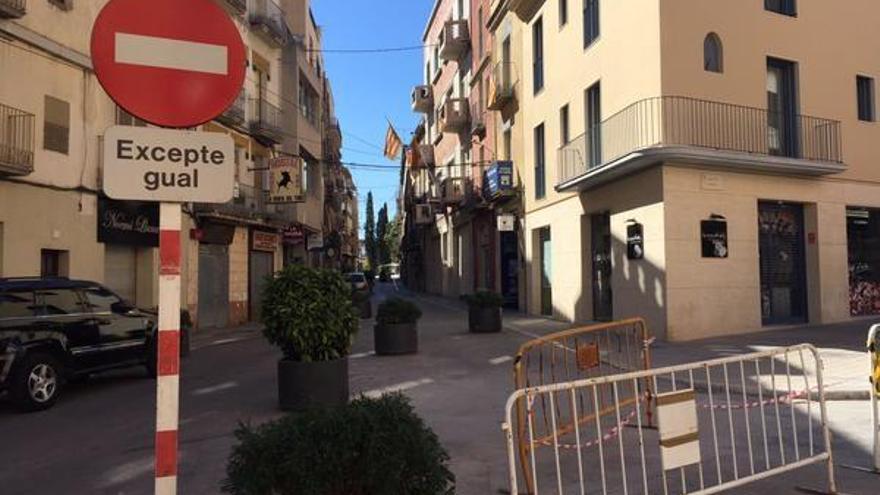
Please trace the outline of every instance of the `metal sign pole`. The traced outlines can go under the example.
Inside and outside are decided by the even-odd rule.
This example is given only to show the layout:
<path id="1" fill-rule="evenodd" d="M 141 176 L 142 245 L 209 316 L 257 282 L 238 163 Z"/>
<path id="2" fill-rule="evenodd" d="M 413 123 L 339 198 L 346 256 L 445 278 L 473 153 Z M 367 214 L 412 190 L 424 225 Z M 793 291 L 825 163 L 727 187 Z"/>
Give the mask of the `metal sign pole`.
<path id="1" fill-rule="evenodd" d="M 159 323 L 156 340 L 157 358 L 157 392 L 156 415 L 155 467 L 155 495 L 175 495 L 177 491 L 180 346 L 181 241 L 182 209 L 179 203 L 164 203 L 160 203 L 160 248 L 159 299 Z"/>

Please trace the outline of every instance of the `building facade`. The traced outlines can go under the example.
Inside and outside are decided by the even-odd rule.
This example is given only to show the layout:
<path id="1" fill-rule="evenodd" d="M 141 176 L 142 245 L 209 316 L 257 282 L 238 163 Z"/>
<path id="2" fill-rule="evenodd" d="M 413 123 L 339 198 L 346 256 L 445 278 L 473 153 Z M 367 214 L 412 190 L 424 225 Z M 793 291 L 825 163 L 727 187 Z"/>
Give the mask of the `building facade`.
<path id="1" fill-rule="evenodd" d="M 412 94 L 412 108 L 425 116 L 408 150 L 405 162 L 403 206 L 406 212 L 404 273 L 412 286 L 434 293 L 455 296 L 481 290 L 503 292 L 510 308 L 520 305 L 519 263 L 520 258 L 516 231 L 499 231 L 499 217 L 517 217 L 517 183 L 510 148 L 504 148 L 502 137 L 509 136 L 511 121 L 500 117 L 511 99 L 510 65 L 500 64 L 493 56 L 496 47 L 494 31 L 489 24 L 493 3 L 485 0 L 437 1 L 424 33 L 425 54 L 423 83 L 415 87 Z"/>
<path id="2" fill-rule="evenodd" d="M 112 125 L 148 125 L 119 109 L 101 89 L 91 68 L 88 43 L 91 26 L 105 2 L 0 2 L 0 73 L 0 198 L 0 276 L 68 276 L 102 282 L 144 308 L 158 305 L 158 205 L 109 199 L 101 193 L 101 135 Z M 224 205 L 185 204 L 181 302 L 200 327 L 228 326 L 259 320 L 260 296 L 265 279 L 287 263 L 324 264 L 324 178 L 324 156 L 335 143 L 325 140 L 325 122 L 336 118 L 323 114 L 330 84 L 320 65 L 320 33 L 306 0 L 285 3 L 286 10 L 271 0 L 219 0 L 234 21 L 247 48 L 248 73 L 240 97 L 217 119 L 200 130 L 229 134 L 235 143 L 235 199 Z M 285 157 L 303 160 L 304 203 L 271 205 L 269 161 Z M 306 98 L 295 99 L 306 78 L 317 91 L 306 91 Z"/>
<path id="3" fill-rule="evenodd" d="M 496 0 L 488 24 L 495 32 L 495 60 L 499 60 L 497 38 L 513 32 L 512 63 L 521 68 L 515 108 L 514 161 L 522 173 L 525 310 L 579 323 L 643 315 L 659 338 L 685 340 L 794 325 L 834 323 L 879 313 L 877 252 L 880 175 L 872 167 L 879 156 L 874 79 L 880 70 L 873 46 L 861 35 L 880 7 L 866 0 L 835 6 L 821 2 L 723 2 L 638 0 L 630 3 L 592 0 L 519 1 Z M 816 43 L 817 32 L 833 33 Z"/>

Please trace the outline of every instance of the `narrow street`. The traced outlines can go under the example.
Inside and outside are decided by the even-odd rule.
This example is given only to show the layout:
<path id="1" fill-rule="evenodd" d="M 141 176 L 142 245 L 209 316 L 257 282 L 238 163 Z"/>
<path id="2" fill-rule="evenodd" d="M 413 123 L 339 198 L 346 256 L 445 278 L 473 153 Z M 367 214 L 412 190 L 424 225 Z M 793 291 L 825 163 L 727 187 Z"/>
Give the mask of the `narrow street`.
<path id="1" fill-rule="evenodd" d="M 520 344 L 534 336 L 563 328 L 562 324 L 536 318 L 508 318 L 505 333 L 490 335 L 467 334 L 466 314 L 457 302 L 421 295 L 415 298 L 425 313 L 420 323 L 420 354 L 403 357 L 377 357 L 372 354 L 372 320 L 363 320 L 351 358 L 351 394 L 376 394 L 392 390 L 404 390 L 450 452 L 459 495 L 485 495 L 506 488 L 506 455 L 501 426 L 505 401 L 512 388 L 512 358 Z M 56 407 L 43 413 L 22 415 L 0 400 L 0 473 L 4 495 L 86 493 L 116 495 L 152 494 L 153 472 L 154 383 L 139 368 L 94 377 L 86 384 L 73 384 Z M 182 381 L 180 492 L 188 494 L 218 494 L 236 424 L 240 421 L 261 422 L 280 415 L 276 402 L 275 365 L 278 355 L 254 328 L 235 335 L 226 334 L 194 339 L 194 350 L 183 366 Z M 870 442 L 864 431 L 870 420 L 869 402 L 829 402 L 838 463 L 868 465 Z M 744 488 L 736 493 L 766 493 L 771 487 L 779 493 L 795 493 L 793 486 L 822 487 L 823 472 L 819 466 Z M 877 478 L 859 472 L 838 469 L 841 484 L 846 493 L 869 494 Z M 393 284 L 377 284 L 374 303 L 398 291 Z M 671 355 L 670 345 L 665 345 L 664 355 Z"/>

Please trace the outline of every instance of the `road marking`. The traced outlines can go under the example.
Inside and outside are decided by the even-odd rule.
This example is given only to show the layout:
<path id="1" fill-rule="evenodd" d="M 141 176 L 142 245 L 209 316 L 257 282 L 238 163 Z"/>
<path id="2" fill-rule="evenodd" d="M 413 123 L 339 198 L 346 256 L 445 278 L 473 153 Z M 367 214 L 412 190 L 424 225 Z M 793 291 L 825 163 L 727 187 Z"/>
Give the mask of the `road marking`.
<path id="1" fill-rule="evenodd" d="M 234 337 L 236 338 L 232 338 L 220 339 L 212 342 L 210 345 L 221 345 L 238 342 L 243 340 L 246 338 L 242 337 Z"/>
<path id="2" fill-rule="evenodd" d="M 490 365 L 497 365 L 512 361 L 513 357 L 506 355 L 507 356 L 502 356 L 494 358 L 489 360 Z"/>
<path id="3" fill-rule="evenodd" d="M 424 379 L 404 382 L 378 389 L 371 390 L 363 393 L 364 396 L 371 398 L 378 398 L 385 394 L 397 392 L 401 392 L 415 388 L 424 385 L 434 383 L 434 380 L 429 378 L 422 378 Z"/>
<path id="4" fill-rule="evenodd" d="M 205 395 L 237 387 L 238 383 L 234 381 L 230 381 L 213 386 L 197 389 L 192 392 L 192 395 L 198 396 Z"/>
<path id="5" fill-rule="evenodd" d="M 371 351 L 369 352 L 365 352 L 361 353 L 353 354 L 349 356 L 351 359 L 357 359 L 369 357 L 375 355 L 375 351 Z"/>
<path id="6" fill-rule="evenodd" d="M 228 75 L 228 50 L 226 46 L 117 32 L 115 36 L 115 62 L 120 63 L 222 75 Z"/>

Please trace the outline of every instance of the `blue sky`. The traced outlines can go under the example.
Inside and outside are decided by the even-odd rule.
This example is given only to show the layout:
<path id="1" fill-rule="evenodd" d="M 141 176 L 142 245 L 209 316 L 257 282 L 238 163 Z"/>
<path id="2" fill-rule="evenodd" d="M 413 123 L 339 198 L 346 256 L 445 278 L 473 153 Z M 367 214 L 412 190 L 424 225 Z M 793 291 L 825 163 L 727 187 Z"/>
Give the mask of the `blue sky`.
<path id="1" fill-rule="evenodd" d="M 406 143 L 419 120 L 410 107 L 410 93 L 413 86 L 421 82 L 422 50 L 359 54 L 332 53 L 332 50 L 363 49 L 417 46 L 421 44 L 422 32 L 433 5 L 433 0 L 313 0 L 312 6 L 316 21 L 322 27 L 325 65 L 333 87 L 337 113 L 343 132 L 343 161 L 400 166 L 398 162 L 390 162 L 381 157 L 388 118 L 393 123 Z M 359 190 L 360 220 L 363 225 L 367 192 L 373 190 L 376 213 L 385 201 L 393 213 L 399 178 L 398 172 L 359 169 L 351 166 Z"/>

